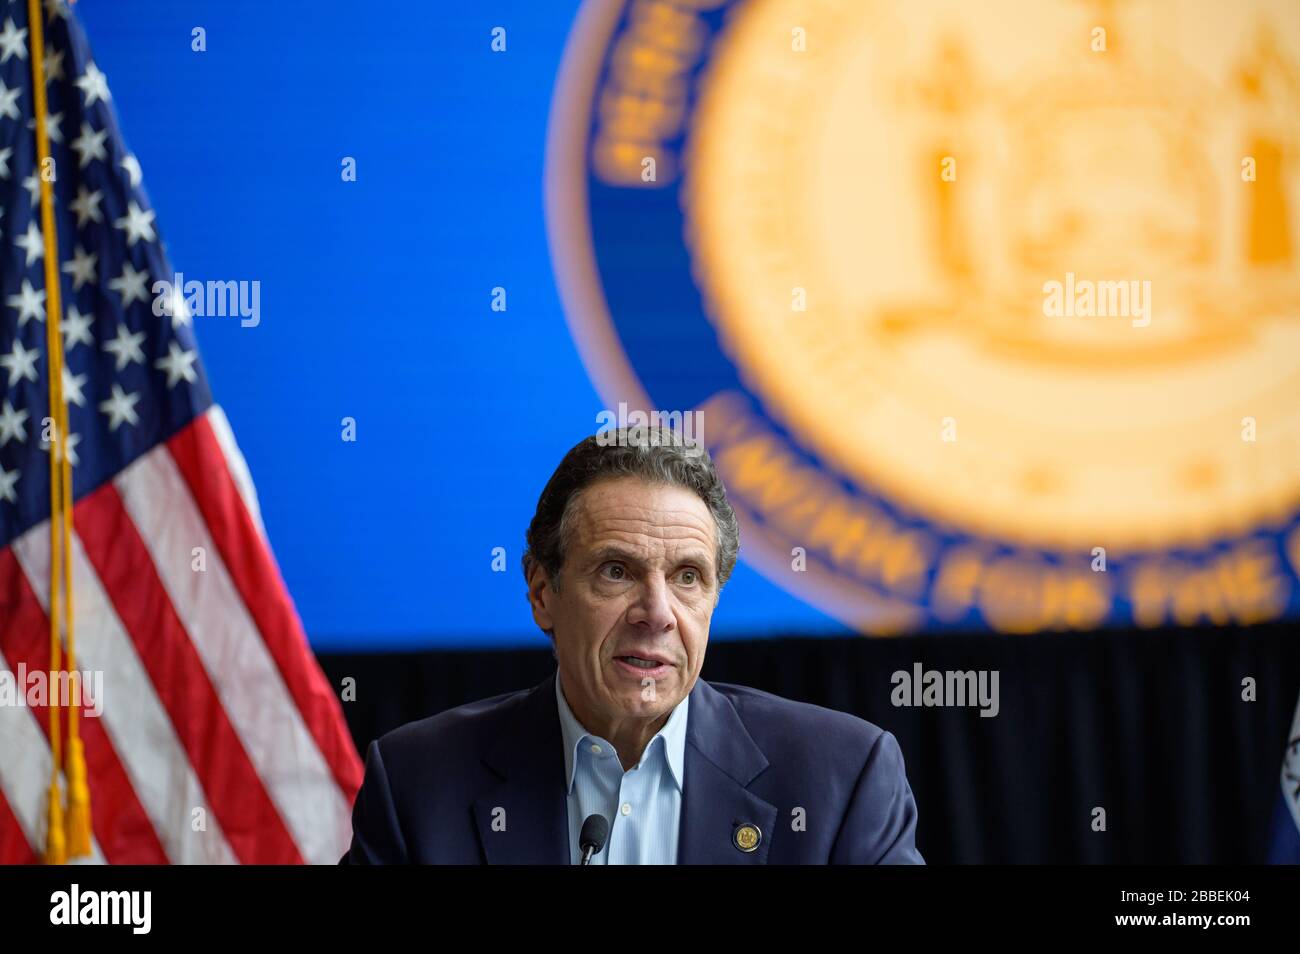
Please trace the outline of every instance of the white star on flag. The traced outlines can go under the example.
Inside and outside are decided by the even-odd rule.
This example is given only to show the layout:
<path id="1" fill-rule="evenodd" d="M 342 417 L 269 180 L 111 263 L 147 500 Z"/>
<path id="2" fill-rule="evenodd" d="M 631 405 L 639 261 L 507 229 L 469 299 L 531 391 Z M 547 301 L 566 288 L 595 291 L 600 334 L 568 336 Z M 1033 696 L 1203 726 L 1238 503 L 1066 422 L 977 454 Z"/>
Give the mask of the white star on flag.
<path id="1" fill-rule="evenodd" d="M 123 272 L 121 276 L 108 282 L 108 287 L 122 296 L 122 308 L 126 310 L 135 300 L 146 301 L 148 297 L 145 287 L 148 276 L 147 271 L 137 271 L 129 261 L 124 261 L 123 266 Z"/>
<path id="2" fill-rule="evenodd" d="M 12 471 L 7 471 L 0 467 L 0 500 L 4 500 L 10 503 L 16 503 L 17 499 L 14 490 L 20 471 L 17 467 Z"/>
<path id="3" fill-rule="evenodd" d="M 44 289 L 36 291 L 28 279 L 24 278 L 19 293 L 9 296 L 6 300 L 7 304 L 19 312 L 18 320 L 20 330 L 32 318 L 44 322 L 44 306 L 46 294 Z"/>
<path id="4" fill-rule="evenodd" d="M 88 221 L 98 223 L 103 221 L 103 217 L 98 205 L 104 195 L 99 189 L 92 192 L 79 185 L 77 198 L 69 206 L 77 215 L 77 222 L 78 228 L 84 227 Z"/>
<path id="5" fill-rule="evenodd" d="M 38 381 L 35 367 L 35 363 L 41 353 L 39 349 L 26 350 L 20 341 L 15 340 L 11 351 L 5 355 L 0 355 L 0 367 L 4 367 L 8 373 L 7 389 L 12 387 L 16 381 L 25 379 L 34 382 Z"/>
<path id="6" fill-rule="evenodd" d="M 118 325 L 115 337 L 104 342 L 101 348 L 115 356 L 116 360 L 115 370 L 120 372 L 131 362 L 144 363 L 144 355 L 140 346 L 146 336 L 144 332 L 129 333 L 125 325 Z"/>
<path id="7" fill-rule="evenodd" d="M 128 247 L 133 247 L 136 241 L 140 239 L 151 242 L 156 238 L 152 223 L 156 214 L 151 210 L 142 210 L 134 200 L 129 200 L 127 215 L 114 221 L 115 227 L 127 231 L 126 240 Z"/>
<path id="8" fill-rule="evenodd" d="M 124 422 L 134 425 L 138 423 L 138 418 L 134 409 L 134 404 L 141 398 L 138 393 L 124 393 L 120 385 L 114 381 L 111 387 L 111 397 L 99 404 L 99 409 L 109 417 L 109 429 L 112 433 Z"/>
<path id="9" fill-rule="evenodd" d="M 22 92 L 21 86 L 10 91 L 1 80 L 0 83 L 0 115 L 10 119 L 20 119 L 20 112 L 16 103 Z"/>
<path id="10" fill-rule="evenodd" d="M 60 126 L 63 115 L 62 113 L 52 113 L 47 116 L 46 123 L 47 135 L 51 142 L 62 144 L 63 140 Z M 27 128 L 31 130 L 35 130 L 35 120 L 33 119 L 28 121 Z"/>
<path id="11" fill-rule="evenodd" d="M 142 171 L 139 163 L 136 157 L 132 154 L 127 154 L 122 160 L 120 164 L 121 168 L 128 174 L 132 187 L 134 188 L 139 186 L 142 178 Z"/>
<path id="12" fill-rule="evenodd" d="M 88 122 L 82 122 L 80 134 L 71 144 L 71 148 L 77 152 L 79 157 L 79 168 L 85 168 L 91 161 L 97 159 L 103 162 L 107 157 L 105 142 L 108 134 L 106 130 L 95 131 Z"/>
<path id="13" fill-rule="evenodd" d="M 192 316 L 185 298 L 180 288 L 173 285 L 166 301 L 166 313 L 171 317 L 172 325 L 174 329 L 184 325 L 190 325 Z"/>
<path id="14" fill-rule="evenodd" d="M 29 220 L 27 232 L 13 241 L 15 245 L 25 250 L 26 254 L 25 266 L 31 266 L 37 258 L 44 258 L 44 245 L 42 233 L 34 220 Z"/>
<path id="15" fill-rule="evenodd" d="M 63 66 L 64 52 L 60 51 L 56 52 L 47 45 L 44 56 L 44 63 L 47 84 L 64 78 Z"/>
<path id="16" fill-rule="evenodd" d="M 79 243 L 75 249 L 71 260 L 63 264 L 62 271 L 73 276 L 74 291 L 80 290 L 85 283 L 94 283 L 96 279 L 96 266 L 98 255 L 87 253 Z"/>
<path id="17" fill-rule="evenodd" d="M 84 94 L 86 108 L 92 105 L 98 100 L 109 101 L 111 98 L 104 74 L 93 61 L 86 65 L 84 74 L 76 80 L 76 85 Z"/>
<path id="18" fill-rule="evenodd" d="M 65 337 L 65 352 L 69 352 L 78 344 L 93 345 L 94 340 L 90 330 L 93 319 L 93 315 L 83 315 L 74 303 L 68 306 L 67 313 L 61 324 Z"/>
<path id="19" fill-rule="evenodd" d="M 25 410 L 15 410 L 10 401 L 6 398 L 0 408 L 0 448 L 15 438 L 20 442 L 25 441 L 26 437 L 24 423 L 29 416 L 29 412 Z"/>
<path id="20" fill-rule="evenodd" d="M 35 206 L 39 198 L 40 190 L 40 185 L 38 177 L 35 170 L 23 180 L 22 184 L 23 188 L 27 190 L 29 194 L 31 206 Z"/>
<path id="21" fill-rule="evenodd" d="M 85 401 L 83 390 L 87 378 L 87 374 L 73 375 L 65 366 L 62 370 L 63 389 L 65 400 L 69 403 L 84 407 Z"/>
<path id="22" fill-rule="evenodd" d="M 4 24 L 4 29 L 0 33 L 0 63 L 4 63 L 12 56 L 16 55 L 21 59 L 27 59 L 26 40 L 28 30 L 24 28 L 18 31 L 12 17 L 7 17 Z"/>
<path id="23" fill-rule="evenodd" d="M 192 367 L 198 353 L 192 350 L 186 351 L 173 339 L 169 343 L 169 355 L 154 362 L 156 367 L 166 372 L 168 377 L 168 389 L 173 388 L 182 378 L 188 382 L 196 381 L 196 375 Z"/>

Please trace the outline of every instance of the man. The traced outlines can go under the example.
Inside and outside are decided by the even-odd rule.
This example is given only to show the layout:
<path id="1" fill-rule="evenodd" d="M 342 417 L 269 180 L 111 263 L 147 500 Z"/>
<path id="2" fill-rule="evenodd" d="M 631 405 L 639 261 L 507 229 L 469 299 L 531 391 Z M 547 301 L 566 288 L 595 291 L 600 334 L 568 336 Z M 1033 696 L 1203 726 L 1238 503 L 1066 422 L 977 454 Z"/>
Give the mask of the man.
<path id="1" fill-rule="evenodd" d="M 630 428 L 589 437 L 568 452 L 543 491 L 527 535 L 523 565 L 534 622 L 551 638 L 559 671 L 536 687 L 460 707 L 394 730 L 370 745 L 353 816 L 354 837 L 346 863 L 580 863 L 583 820 L 601 815 L 609 835 L 592 849 L 591 864 L 924 863 L 914 844 L 917 810 L 894 736 L 856 717 L 743 687 L 700 680 L 713 610 L 737 559 L 739 526 L 707 451 L 667 428 Z"/>

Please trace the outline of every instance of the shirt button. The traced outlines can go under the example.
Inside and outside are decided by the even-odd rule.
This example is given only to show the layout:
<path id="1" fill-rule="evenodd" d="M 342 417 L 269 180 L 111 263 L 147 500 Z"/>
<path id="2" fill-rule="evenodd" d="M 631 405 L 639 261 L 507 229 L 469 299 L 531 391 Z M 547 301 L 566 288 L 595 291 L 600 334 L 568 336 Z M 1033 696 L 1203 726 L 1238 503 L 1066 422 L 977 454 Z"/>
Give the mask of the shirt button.
<path id="1" fill-rule="evenodd" d="M 590 747 L 590 751 L 594 754 L 599 755 L 602 750 L 600 746 L 596 744 L 592 744 Z"/>
<path id="2" fill-rule="evenodd" d="M 624 803 L 621 807 L 620 811 L 622 815 L 626 816 L 630 815 L 632 810 L 632 806 L 628 803 Z"/>

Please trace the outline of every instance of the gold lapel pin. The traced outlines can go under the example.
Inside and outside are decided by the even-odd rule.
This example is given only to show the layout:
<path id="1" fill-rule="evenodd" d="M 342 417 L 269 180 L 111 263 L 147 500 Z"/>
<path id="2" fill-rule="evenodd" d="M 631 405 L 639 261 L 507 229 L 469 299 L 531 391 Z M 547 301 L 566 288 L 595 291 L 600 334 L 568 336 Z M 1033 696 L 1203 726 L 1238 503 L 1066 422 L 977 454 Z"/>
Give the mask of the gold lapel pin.
<path id="1" fill-rule="evenodd" d="M 750 824 L 743 824 L 736 828 L 733 834 L 733 843 L 738 849 L 747 853 L 752 852 L 759 846 L 762 836 L 761 830 L 757 826 Z"/>

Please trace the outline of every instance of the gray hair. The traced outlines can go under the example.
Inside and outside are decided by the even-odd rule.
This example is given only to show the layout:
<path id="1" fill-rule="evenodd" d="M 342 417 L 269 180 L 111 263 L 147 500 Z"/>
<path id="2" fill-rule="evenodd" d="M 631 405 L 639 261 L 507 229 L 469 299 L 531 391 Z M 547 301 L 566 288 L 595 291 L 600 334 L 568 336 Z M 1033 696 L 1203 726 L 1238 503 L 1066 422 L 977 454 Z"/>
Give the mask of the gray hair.
<path id="1" fill-rule="evenodd" d="M 658 425 L 643 425 L 604 431 L 583 440 L 566 454 L 543 489 L 526 536 L 527 546 L 521 560 L 526 581 L 535 564 L 544 568 L 553 589 L 558 590 L 560 573 L 569 542 L 574 504 L 586 488 L 598 481 L 634 476 L 649 483 L 676 486 L 695 492 L 707 506 L 717 528 L 716 557 L 719 595 L 736 564 L 739 545 L 739 524 L 709 454 L 702 444 L 684 437 L 672 428 Z"/>

